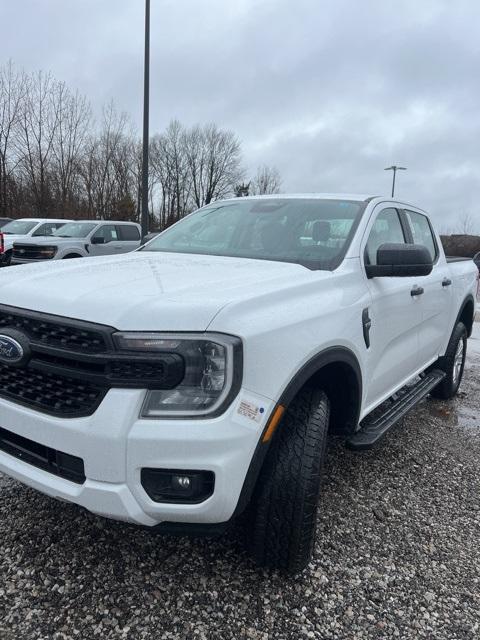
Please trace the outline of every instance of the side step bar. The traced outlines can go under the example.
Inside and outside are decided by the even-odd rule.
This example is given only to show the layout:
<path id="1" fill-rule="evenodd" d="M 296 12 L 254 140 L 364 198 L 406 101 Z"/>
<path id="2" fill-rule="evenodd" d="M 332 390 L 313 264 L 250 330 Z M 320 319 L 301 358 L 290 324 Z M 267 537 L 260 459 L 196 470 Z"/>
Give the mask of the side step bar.
<path id="1" fill-rule="evenodd" d="M 385 409 L 383 413 L 372 418 L 367 417 L 361 424 L 361 428 L 347 440 L 346 445 L 349 449 L 356 450 L 364 450 L 371 449 L 386 433 L 395 424 L 434 388 L 442 381 L 446 374 L 442 371 L 438 369 L 434 369 L 420 379 L 420 381 L 413 386 L 407 387 L 400 391 L 397 398 Z"/>

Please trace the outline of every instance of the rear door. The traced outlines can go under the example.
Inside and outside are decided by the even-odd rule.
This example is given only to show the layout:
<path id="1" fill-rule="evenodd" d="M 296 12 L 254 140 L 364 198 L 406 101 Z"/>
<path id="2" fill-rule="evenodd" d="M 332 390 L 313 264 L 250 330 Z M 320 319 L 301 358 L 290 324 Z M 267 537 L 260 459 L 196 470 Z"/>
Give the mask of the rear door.
<path id="1" fill-rule="evenodd" d="M 366 355 L 368 381 L 366 401 L 366 408 L 370 409 L 389 396 L 415 374 L 420 365 L 418 356 L 419 330 L 422 318 L 419 298 L 411 295 L 418 279 L 407 277 L 379 277 L 366 280 L 371 296 L 371 303 L 364 313 L 364 324 L 369 321 L 371 326 L 368 332 L 368 324 L 364 329 L 370 343 Z M 377 251 L 383 243 L 407 243 L 408 231 L 398 211 L 394 208 L 381 205 L 375 209 L 362 246 L 363 260 L 365 264 L 375 264 Z"/>
<path id="2" fill-rule="evenodd" d="M 136 249 L 140 246 L 140 233 L 139 229 L 136 225 L 132 224 L 123 224 L 121 225 L 117 225 L 117 230 L 120 242 L 116 242 L 115 245 L 119 245 L 121 247 L 118 250 L 123 253 L 132 251 Z"/>
<path id="3" fill-rule="evenodd" d="M 425 246 L 428 250 L 434 263 L 431 274 L 418 278 L 418 284 L 424 291 L 421 297 L 422 320 L 419 332 L 419 352 L 420 364 L 428 364 L 437 358 L 441 353 L 445 342 L 445 338 L 454 320 L 452 316 L 453 296 L 453 284 L 450 269 L 439 246 L 428 217 L 422 213 L 405 209 L 404 214 L 407 220 L 411 235 L 410 241 L 415 244 Z"/>

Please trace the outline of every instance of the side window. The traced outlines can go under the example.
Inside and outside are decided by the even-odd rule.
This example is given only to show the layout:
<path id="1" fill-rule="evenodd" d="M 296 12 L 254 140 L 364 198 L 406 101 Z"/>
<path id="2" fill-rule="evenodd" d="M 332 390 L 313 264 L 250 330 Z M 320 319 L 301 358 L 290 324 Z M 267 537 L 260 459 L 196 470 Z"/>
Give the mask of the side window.
<path id="1" fill-rule="evenodd" d="M 55 223 L 46 223 L 41 225 L 36 229 L 32 235 L 33 237 L 40 236 L 48 236 L 52 235 L 55 230 L 63 226 L 63 223 Z"/>
<path id="2" fill-rule="evenodd" d="M 140 241 L 140 233 L 137 227 L 133 225 L 119 225 L 117 228 L 120 238 L 120 240 L 125 241 Z"/>
<path id="3" fill-rule="evenodd" d="M 104 238 L 104 244 L 114 241 L 118 240 L 118 236 L 117 229 L 114 225 L 103 225 L 96 231 L 92 237 L 92 241 L 95 238 Z"/>
<path id="4" fill-rule="evenodd" d="M 423 245 L 429 250 L 432 260 L 435 261 L 437 257 L 438 253 L 436 242 L 428 219 L 426 216 L 412 211 L 405 211 L 410 224 L 413 238 L 413 243 L 417 245 Z"/>
<path id="5" fill-rule="evenodd" d="M 366 247 L 365 259 L 368 264 L 375 265 L 377 258 L 377 250 L 382 244 L 389 243 L 405 243 L 405 239 L 398 212 L 394 209 L 384 209 L 377 217 L 370 232 Z"/>

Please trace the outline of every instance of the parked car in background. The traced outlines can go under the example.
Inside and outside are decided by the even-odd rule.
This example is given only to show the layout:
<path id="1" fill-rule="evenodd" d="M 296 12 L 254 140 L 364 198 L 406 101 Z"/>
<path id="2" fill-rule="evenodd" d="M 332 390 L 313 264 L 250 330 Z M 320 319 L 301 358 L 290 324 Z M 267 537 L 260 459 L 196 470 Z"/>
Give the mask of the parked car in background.
<path id="1" fill-rule="evenodd" d="M 3 226 L 12 221 L 12 219 L 10 218 L 0 218 L 0 230 L 1 230 Z"/>
<path id="2" fill-rule="evenodd" d="M 51 237 L 26 241 L 15 242 L 12 259 L 12 264 L 22 264 L 45 260 L 55 260 L 116 254 L 130 252 L 140 247 L 141 231 L 140 225 L 131 222 L 101 221 L 75 221 L 68 223 L 53 233 Z"/>
<path id="3" fill-rule="evenodd" d="M 63 226 L 69 220 L 61 219 L 29 218 L 22 218 L 8 222 L 0 229 L 0 266 L 7 266 L 11 263 L 13 246 L 16 241 L 25 241 L 33 238 L 37 241 L 44 237 L 49 237 L 57 230 Z"/>
<path id="4" fill-rule="evenodd" d="M 259 563 L 296 572 L 305 567 L 311 558 L 328 432 L 342 436 L 350 448 L 361 450 L 374 446 L 404 414 L 429 393 L 445 400 L 455 396 L 462 380 L 468 337 L 472 332 L 477 272 L 470 259 L 446 259 L 439 237 L 425 212 L 410 204 L 382 197 L 329 195 L 282 196 L 217 201 L 173 225 L 141 249 L 129 255 L 85 261 L 11 269 L 0 280 L 0 471 L 53 497 L 78 504 L 95 513 L 168 532 L 219 533 L 244 511 L 251 550 Z M 58 233 L 72 233 L 84 223 L 73 223 Z M 355 545 L 356 520 L 352 512 L 352 540 Z M 119 237 L 124 226 L 108 223 Z"/>

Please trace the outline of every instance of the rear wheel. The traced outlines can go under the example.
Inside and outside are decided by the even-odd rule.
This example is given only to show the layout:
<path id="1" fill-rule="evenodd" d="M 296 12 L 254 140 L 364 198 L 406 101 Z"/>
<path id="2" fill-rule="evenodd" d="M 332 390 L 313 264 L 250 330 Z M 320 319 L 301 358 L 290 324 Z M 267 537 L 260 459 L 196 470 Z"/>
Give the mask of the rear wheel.
<path id="1" fill-rule="evenodd" d="M 273 441 L 258 481 L 252 505 L 253 527 L 251 545 L 253 555 L 258 564 L 297 573 L 307 565 L 311 557 L 315 539 L 317 510 L 328 428 L 330 404 L 325 392 L 314 389 L 306 389 L 299 393 L 289 407 Z"/>
<path id="2" fill-rule="evenodd" d="M 449 399 L 456 395 L 462 379 L 464 369 L 467 345 L 467 330 L 464 324 L 460 322 L 456 326 L 451 337 L 445 355 L 433 366 L 446 372 L 446 376 L 443 380 L 431 393 L 433 397 L 441 399 Z"/>

